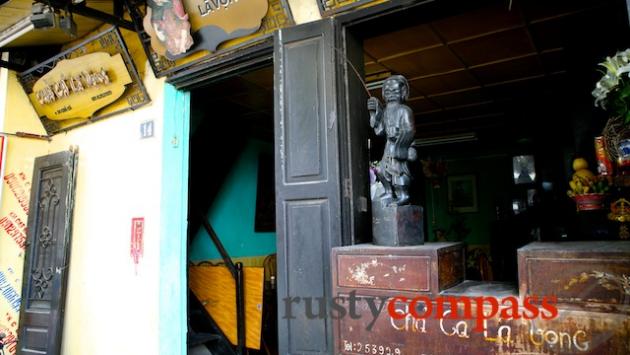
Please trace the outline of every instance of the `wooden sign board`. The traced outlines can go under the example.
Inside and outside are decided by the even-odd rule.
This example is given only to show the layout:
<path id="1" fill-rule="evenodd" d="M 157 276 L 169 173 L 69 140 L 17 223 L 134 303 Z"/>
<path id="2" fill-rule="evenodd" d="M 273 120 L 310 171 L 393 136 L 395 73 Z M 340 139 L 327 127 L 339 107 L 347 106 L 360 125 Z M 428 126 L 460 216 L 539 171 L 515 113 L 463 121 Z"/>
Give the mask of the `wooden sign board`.
<path id="1" fill-rule="evenodd" d="M 151 14 L 147 13 L 144 22 L 145 31 L 151 36 L 152 57 L 156 58 L 154 71 L 157 77 L 168 75 L 196 64 L 220 53 L 250 45 L 271 36 L 276 29 L 283 28 L 294 24 L 289 7 L 284 0 L 182 0 L 183 5 L 190 22 L 190 30 L 194 43 L 185 53 L 173 56 L 167 52 L 165 41 L 160 41 L 158 37 L 163 37 L 163 33 L 158 33 L 160 26 L 151 21 Z"/>
<path id="2" fill-rule="evenodd" d="M 101 33 L 31 69 L 19 74 L 20 81 L 48 134 L 51 135 L 131 109 L 144 105 L 150 100 L 133 64 L 118 30 L 114 27 Z"/>
<path id="3" fill-rule="evenodd" d="M 320 11 L 323 17 L 326 17 L 334 14 L 352 9 L 358 7 L 368 7 L 382 3 L 383 3 L 389 0 L 317 0 L 319 5 Z"/>

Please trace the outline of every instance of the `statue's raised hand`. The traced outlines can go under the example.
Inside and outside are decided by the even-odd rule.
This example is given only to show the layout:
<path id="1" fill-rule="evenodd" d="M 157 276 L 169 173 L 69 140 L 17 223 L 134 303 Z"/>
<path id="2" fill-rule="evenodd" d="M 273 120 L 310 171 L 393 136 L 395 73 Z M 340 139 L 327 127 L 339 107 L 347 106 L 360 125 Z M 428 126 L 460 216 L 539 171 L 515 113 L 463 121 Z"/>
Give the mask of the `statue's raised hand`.
<path id="1" fill-rule="evenodd" d="M 370 126 L 374 128 L 377 135 L 382 135 L 384 127 L 382 125 L 382 108 L 379 100 L 375 97 L 370 97 L 367 103 L 367 107 L 369 112 L 370 120 Z"/>
<path id="2" fill-rule="evenodd" d="M 370 97 L 368 100 L 367 104 L 368 110 L 372 113 L 380 111 L 381 107 L 380 101 L 375 97 Z"/>

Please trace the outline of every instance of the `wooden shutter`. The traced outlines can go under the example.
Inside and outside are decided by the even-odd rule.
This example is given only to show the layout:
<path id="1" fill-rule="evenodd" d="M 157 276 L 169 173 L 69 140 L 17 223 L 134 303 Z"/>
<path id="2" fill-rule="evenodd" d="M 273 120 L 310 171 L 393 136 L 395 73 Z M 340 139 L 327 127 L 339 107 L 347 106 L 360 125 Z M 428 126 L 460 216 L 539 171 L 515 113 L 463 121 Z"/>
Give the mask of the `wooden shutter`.
<path id="1" fill-rule="evenodd" d="M 27 247 L 25 256 L 18 344 L 18 354 L 40 354 L 55 355 L 60 353 L 62 334 L 66 284 L 69 258 L 71 222 L 75 176 L 76 155 L 72 152 L 67 151 L 36 158 L 33 175 L 28 224 Z"/>
<path id="2" fill-rule="evenodd" d="M 280 30 L 275 37 L 275 155 L 279 330 L 279 354 L 329 354 L 333 352 L 331 319 L 307 319 L 304 309 L 304 301 L 292 307 L 294 319 L 286 319 L 284 299 L 288 297 L 312 297 L 317 312 L 317 297 L 331 298 L 330 250 L 354 238 L 348 237 L 355 229 L 353 224 L 356 220 L 349 209 L 358 204 L 351 203 L 354 195 L 352 181 L 346 174 L 352 154 L 362 149 L 349 149 L 349 137 L 354 142 L 359 137 L 348 134 L 349 121 L 346 114 L 346 80 L 342 72 L 344 62 L 339 56 L 346 48 L 334 49 L 341 37 L 334 19 L 325 19 L 320 21 Z"/>

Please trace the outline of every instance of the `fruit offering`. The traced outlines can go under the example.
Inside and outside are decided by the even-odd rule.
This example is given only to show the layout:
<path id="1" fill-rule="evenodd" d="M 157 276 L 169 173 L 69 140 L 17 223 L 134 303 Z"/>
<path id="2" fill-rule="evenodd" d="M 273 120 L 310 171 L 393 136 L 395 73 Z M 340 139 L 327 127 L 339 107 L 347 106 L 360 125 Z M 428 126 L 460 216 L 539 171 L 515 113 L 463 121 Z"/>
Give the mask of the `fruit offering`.
<path id="1" fill-rule="evenodd" d="M 612 178 L 609 176 L 595 176 L 588 168 L 588 164 L 586 160 L 582 158 L 576 158 L 573 162 L 574 173 L 570 182 L 569 181 L 570 190 L 567 191 L 567 195 L 570 197 L 577 195 L 593 193 L 603 194 L 608 192 L 612 183 Z"/>

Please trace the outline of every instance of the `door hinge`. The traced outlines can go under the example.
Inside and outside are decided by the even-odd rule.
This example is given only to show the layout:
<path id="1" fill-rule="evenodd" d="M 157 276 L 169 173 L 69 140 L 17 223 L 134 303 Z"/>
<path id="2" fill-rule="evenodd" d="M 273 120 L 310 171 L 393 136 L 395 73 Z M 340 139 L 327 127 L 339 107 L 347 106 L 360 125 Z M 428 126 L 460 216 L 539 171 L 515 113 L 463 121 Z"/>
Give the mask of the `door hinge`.
<path id="1" fill-rule="evenodd" d="M 349 178 L 345 178 L 343 184 L 344 197 L 346 198 L 350 198 L 351 196 L 352 189 L 351 188 L 351 182 Z"/>
<path id="2" fill-rule="evenodd" d="M 368 210 L 368 200 L 366 197 L 362 196 L 360 197 L 359 198 L 359 211 L 362 212 L 367 212 Z"/>

